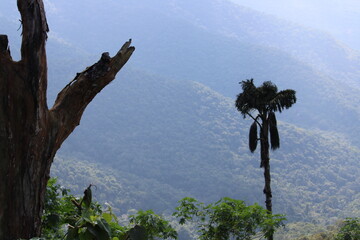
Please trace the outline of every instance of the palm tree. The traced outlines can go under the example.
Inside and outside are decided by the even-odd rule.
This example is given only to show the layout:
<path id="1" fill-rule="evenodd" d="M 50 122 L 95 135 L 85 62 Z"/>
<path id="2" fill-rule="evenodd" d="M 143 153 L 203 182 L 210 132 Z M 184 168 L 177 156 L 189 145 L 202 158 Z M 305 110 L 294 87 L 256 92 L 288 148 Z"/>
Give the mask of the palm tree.
<path id="1" fill-rule="evenodd" d="M 252 153 L 256 150 L 258 141 L 260 141 L 261 157 L 260 167 L 264 169 L 264 174 L 265 184 L 263 192 L 266 197 L 266 207 L 269 212 L 272 213 L 272 201 L 271 182 L 270 169 L 269 146 L 269 132 L 270 134 L 270 141 L 272 150 L 275 150 L 280 147 L 280 143 L 275 112 L 280 112 L 285 109 L 289 108 L 296 103 L 296 91 L 289 89 L 278 92 L 276 85 L 269 81 L 264 82 L 260 87 L 256 87 L 253 82 L 253 79 L 240 82 L 243 92 L 238 95 L 235 104 L 236 108 L 244 117 L 248 116 L 254 120 L 250 128 L 249 135 L 249 148 Z M 267 239 L 272 240 L 274 236 L 271 236 Z M 258 134 L 258 127 L 260 128 L 259 135 Z"/>

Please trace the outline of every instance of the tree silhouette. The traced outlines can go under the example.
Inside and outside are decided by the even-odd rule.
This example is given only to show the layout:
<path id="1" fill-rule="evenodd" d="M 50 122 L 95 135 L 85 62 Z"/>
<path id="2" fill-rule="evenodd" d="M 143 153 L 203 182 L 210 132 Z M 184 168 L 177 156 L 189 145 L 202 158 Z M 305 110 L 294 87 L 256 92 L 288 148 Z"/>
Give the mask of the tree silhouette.
<path id="1" fill-rule="evenodd" d="M 99 92 L 112 81 L 120 70 L 126 63 L 135 49 L 129 41 L 124 44 L 114 57 L 110 57 L 108 53 L 103 53 L 99 61 L 80 73 L 67 85 L 60 91 L 52 108 L 48 108 L 46 99 L 47 91 L 47 61 L 45 48 L 48 30 L 43 0 L 18 0 L 17 4 L 21 17 L 22 30 L 21 61 L 15 61 L 11 58 L 7 35 L 0 35 L 0 207 L 0 240 L 27 239 L 40 236 L 41 228 L 41 217 L 44 207 L 44 196 L 52 162 L 56 152 L 64 141 L 79 124 L 83 113 L 86 107 Z"/>
<path id="2" fill-rule="evenodd" d="M 238 95 L 235 104 L 236 108 L 244 117 L 248 116 L 254 120 L 250 128 L 249 135 L 249 148 L 252 153 L 256 150 L 258 141 L 260 141 L 261 162 L 259 167 L 264 168 L 264 173 L 265 185 L 263 191 L 266 198 L 265 204 L 268 211 L 272 214 L 272 200 L 271 181 L 270 168 L 269 145 L 269 133 L 270 135 L 270 142 L 272 150 L 275 150 L 280 147 L 280 143 L 275 112 L 282 112 L 282 110 L 290 108 L 294 104 L 296 103 L 296 91 L 289 89 L 278 92 L 276 85 L 269 81 L 264 82 L 260 87 L 256 87 L 253 82 L 253 79 L 240 82 L 243 92 Z M 267 239 L 272 240 L 274 236 L 271 236 Z M 260 131 L 257 130 L 259 126 Z"/>

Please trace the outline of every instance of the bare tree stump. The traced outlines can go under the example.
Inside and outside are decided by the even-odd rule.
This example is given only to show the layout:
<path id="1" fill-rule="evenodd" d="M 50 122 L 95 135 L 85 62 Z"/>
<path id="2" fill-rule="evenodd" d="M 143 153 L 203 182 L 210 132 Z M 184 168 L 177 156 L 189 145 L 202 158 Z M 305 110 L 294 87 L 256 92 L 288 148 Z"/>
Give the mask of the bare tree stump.
<path id="1" fill-rule="evenodd" d="M 52 108 L 48 109 L 46 98 L 47 84 L 47 62 L 45 46 L 48 29 L 44 8 L 42 0 L 23 0 L 18 2 L 18 7 L 22 20 L 22 32 L 21 59 L 18 63 L 12 60 L 6 35 L 0 35 L 0 207 L 0 239 L 4 240 L 25 239 L 40 236 L 41 230 L 41 217 L 44 205 L 44 196 L 52 162 L 56 152 L 64 141 L 79 124 L 82 115 L 86 107 L 97 94 L 114 79 L 116 75 L 126 63 L 135 49 L 131 45 L 131 40 L 125 43 L 114 57 L 110 57 L 108 53 L 103 53 L 99 61 L 76 76 L 59 94 Z"/>

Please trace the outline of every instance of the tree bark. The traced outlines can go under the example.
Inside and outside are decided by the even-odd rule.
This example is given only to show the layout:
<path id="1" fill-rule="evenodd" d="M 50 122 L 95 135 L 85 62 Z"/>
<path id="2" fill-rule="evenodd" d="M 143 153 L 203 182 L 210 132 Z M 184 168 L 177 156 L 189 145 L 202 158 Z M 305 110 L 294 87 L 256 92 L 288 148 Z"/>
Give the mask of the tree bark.
<path id="1" fill-rule="evenodd" d="M 111 58 L 108 53 L 103 53 L 99 61 L 76 76 L 59 94 L 52 109 L 48 109 L 46 98 L 47 82 L 47 63 L 45 45 L 47 37 L 48 27 L 42 0 L 18 0 L 18 7 L 22 20 L 22 32 L 21 59 L 18 63 L 12 60 L 6 35 L 0 35 L 0 207 L 0 239 L 4 240 L 25 239 L 40 236 L 41 230 L 41 217 L 44 205 L 44 196 L 52 162 L 56 152 L 64 141 L 79 123 L 82 115 L 86 107 L 91 101 L 105 86 L 111 82 L 130 57 L 135 49 L 131 45 L 131 41 L 126 42 L 115 56 Z"/>
<path id="2" fill-rule="evenodd" d="M 261 153 L 261 165 L 260 167 L 264 168 L 264 175 L 265 185 L 263 191 L 265 195 L 266 199 L 265 203 L 266 205 L 266 209 L 270 212 L 268 213 L 272 213 L 272 197 L 271 182 L 270 167 L 269 146 L 269 129 L 268 131 L 269 125 L 268 120 L 266 114 L 262 118 L 262 126 L 260 131 Z M 268 237 L 268 240 L 273 240 L 273 235 L 272 235 Z"/>

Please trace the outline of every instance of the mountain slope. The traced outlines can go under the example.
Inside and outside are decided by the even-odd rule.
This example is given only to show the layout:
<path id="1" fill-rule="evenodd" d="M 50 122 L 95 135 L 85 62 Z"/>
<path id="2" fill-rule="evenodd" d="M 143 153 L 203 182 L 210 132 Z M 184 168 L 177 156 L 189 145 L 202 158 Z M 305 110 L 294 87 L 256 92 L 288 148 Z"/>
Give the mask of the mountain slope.
<path id="1" fill-rule="evenodd" d="M 224 97 L 198 83 L 166 80 L 155 76 L 149 76 L 137 71 L 126 72 L 122 74 L 125 80 L 115 83 L 90 106 L 79 127 L 64 145 L 60 153 L 63 157 L 70 156 L 96 162 L 100 168 L 110 169 L 120 183 L 127 182 L 131 179 L 142 179 L 138 187 L 131 183 L 127 186 L 132 197 L 126 197 L 136 202 L 135 206 L 160 210 L 169 210 L 169 206 L 175 206 L 176 197 L 194 196 L 203 201 L 215 201 L 224 196 L 243 199 L 249 202 L 263 202 L 262 190 L 263 186 L 262 171 L 259 167 L 259 153 L 250 156 L 247 145 L 247 131 L 251 122 L 243 119 L 235 110 L 232 100 Z M 281 149 L 271 154 L 275 212 L 285 212 L 291 220 L 301 220 L 332 221 L 341 215 L 344 210 L 360 200 L 357 194 L 360 169 L 357 164 L 359 150 L 352 146 L 339 136 L 332 136 L 324 132 L 308 131 L 289 124 L 280 123 Z M 119 205 L 120 209 L 129 208 L 130 204 Z M 60 175 L 66 180 L 66 172 Z M 143 197 L 137 198 L 139 190 Z"/>
<path id="2" fill-rule="evenodd" d="M 346 78 L 347 82 L 351 82 L 359 87 L 359 75 L 360 57 L 359 53 L 340 44 L 330 36 L 322 32 L 302 27 L 271 16 L 242 7 L 225 0 L 174 1 L 165 1 L 158 0 L 149 2 L 145 1 L 137 1 L 131 2 L 107 0 L 104 5 L 94 1 L 87 1 L 87 5 L 69 3 L 65 1 L 56 2 L 48 1 L 53 10 L 50 19 L 55 25 L 54 30 L 74 42 L 82 41 L 82 46 L 93 49 L 98 49 L 102 46 L 94 39 L 102 39 L 107 46 L 114 46 L 119 36 L 128 36 L 139 40 L 140 44 L 151 41 L 161 47 L 161 41 L 157 41 L 156 36 L 162 36 L 170 31 L 179 33 L 178 42 L 183 38 L 192 37 L 181 32 L 187 29 L 186 24 L 226 38 L 233 38 L 242 42 L 273 48 L 287 52 L 299 60 L 305 62 L 313 67 L 339 79 Z M 83 41 L 83 34 L 79 34 L 83 28 L 82 22 L 90 23 L 93 30 L 86 34 L 88 41 Z M 182 23 L 182 27 L 172 26 L 175 22 Z M 91 16 L 100 16 L 104 21 L 100 21 Z M 168 40 L 168 45 L 176 42 Z M 75 14 L 82 10 L 83 14 Z M 72 26 L 71 30 L 66 26 Z M 109 23 L 104 26 L 104 22 Z"/>
<path id="3" fill-rule="evenodd" d="M 89 1 L 87 6 L 65 2 L 51 2 L 56 10 L 51 18 L 54 24 L 54 31 L 79 46 L 91 51 L 116 50 L 124 38 L 133 37 L 137 50 L 130 63 L 138 68 L 175 79 L 186 79 L 200 82 L 229 97 L 233 97 L 240 91 L 237 82 L 245 79 L 254 78 L 259 81 L 272 80 L 281 88 L 291 88 L 297 90 L 299 102 L 294 111 L 285 116 L 284 120 L 306 128 L 312 128 L 343 133 L 359 146 L 356 134 L 360 128 L 352 123 L 360 117 L 360 109 L 356 106 L 360 104 L 359 92 L 360 64 L 359 54 L 340 45 L 328 35 L 312 30 L 306 29 L 248 9 L 237 6 L 227 1 L 221 0 L 181 1 L 143 1 L 125 2 L 109 0 L 99 7 L 97 1 Z M 84 23 L 92 25 L 92 31 L 84 31 Z M 88 9 L 80 15 L 75 13 L 84 8 Z M 91 16 L 98 16 L 104 21 L 99 21 Z"/>
<path id="4" fill-rule="evenodd" d="M 281 0 L 270 1 L 264 1 L 230 0 L 241 5 L 247 6 L 258 11 L 269 13 L 278 17 L 292 21 L 308 27 L 319 29 L 330 33 L 338 39 L 355 49 L 360 50 L 360 41 L 359 43 L 360 35 L 360 20 L 359 16 L 360 10 L 360 3 L 356 0 L 335 0 L 331 1 L 321 0 L 316 1 L 306 0 L 295 0 L 291 1 Z"/>

